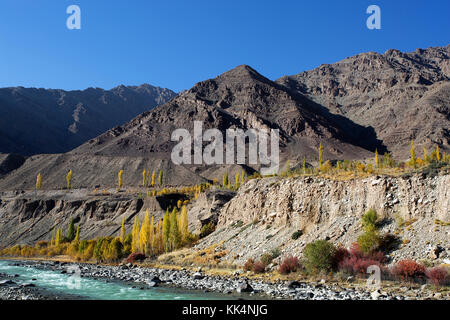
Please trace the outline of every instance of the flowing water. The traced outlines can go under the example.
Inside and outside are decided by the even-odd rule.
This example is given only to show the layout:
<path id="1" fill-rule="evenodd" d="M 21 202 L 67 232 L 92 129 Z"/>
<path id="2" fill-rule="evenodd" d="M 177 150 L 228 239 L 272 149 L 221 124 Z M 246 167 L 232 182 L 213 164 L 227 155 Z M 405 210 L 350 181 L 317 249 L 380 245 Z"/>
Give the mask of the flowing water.
<path id="1" fill-rule="evenodd" d="M 18 284 L 33 283 L 37 287 L 53 294 L 68 294 L 77 296 L 84 299 L 111 300 L 172 300 L 176 299 L 183 300 L 209 300 L 232 299 L 234 297 L 213 293 L 205 293 L 166 287 L 162 287 L 150 288 L 143 285 L 133 288 L 134 285 L 120 282 L 94 279 L 81 277 L 75 279 L 73 274 L 61 274 L 61 271 L 42 270 L 37 268 L 25 266 L 14 266 L 11 261 L 4 261 L 0 260 L 0 273 L 19 276 L 11 279 Z M 139 288 L 146 287 L 142 289 Z"/>

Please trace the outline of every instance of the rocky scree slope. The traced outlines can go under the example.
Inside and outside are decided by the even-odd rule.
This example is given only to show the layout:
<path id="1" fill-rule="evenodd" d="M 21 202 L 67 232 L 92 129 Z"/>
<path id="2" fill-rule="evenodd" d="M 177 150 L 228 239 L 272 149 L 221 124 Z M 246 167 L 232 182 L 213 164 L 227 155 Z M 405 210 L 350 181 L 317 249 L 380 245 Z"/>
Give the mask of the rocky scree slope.
<path id="1" fill-rule="evenodd" d="M 317 239 L 327 239 L 335 243 L 350 247 L 362 232 L 360 218 L 369 208 L 375 208 L 382 222 L 381 233 L 399 231 L 400 241 L 407 240 L 400 248 L 392 253 L 392 262 L 401 258 L 428 259 L 431 251 L 439 247 L 441 261 L 450 258 L 450 226 L 440 226 L 435 223 L 436 219 L 445 222 L 450 222 L 450 177 L 448 174 L 432 177 L 424 177 L 417 175 L 409 178 L 395 177 L 377 177 L 344 181 L 332 181 L 315 178 L 295 178 L 285 179 L 271 178 L 250 180 L 240 188 L 236 196 L 224 205 L 217 215 L 218 224 L 215 232 L 200 242 L 196 248 L 205 248 L 213 244 L 223 243 L 217 250 L 228 250 L 228 254 L 222 260 L 226 262 L 241 265 L 249 258 L 258 258 L 264 253 L 279 247 L 282 253 L 300 256 L 306 244 Z M 398 220 L 411 223 L 409 228 L 399 226 Z M 295 231 L 301 231 L 301 237 L 293 241 L 292 236 Z"/>

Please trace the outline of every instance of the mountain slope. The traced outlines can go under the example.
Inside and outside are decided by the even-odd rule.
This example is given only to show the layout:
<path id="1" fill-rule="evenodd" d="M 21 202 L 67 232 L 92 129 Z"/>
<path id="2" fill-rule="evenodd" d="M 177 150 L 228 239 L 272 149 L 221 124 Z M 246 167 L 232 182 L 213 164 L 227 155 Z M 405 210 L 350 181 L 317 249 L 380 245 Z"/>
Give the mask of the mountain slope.
<path id="1" fill-rule="evenodd" d="M 0 89 L 0 149 L 0 153 L 18 153 L 24 155 L 29 155 L 41 153 L 64 153 L 111 128 L 130 120 L 137 115 L 158 105 L 166 102 L 176 95 L 171 90 L 145 85 L 127 87 L 122 85 L 110 90 L 91 88 L 81 91 L 50 90 L 18 87 Z"/>
<path id="2" fill-rule="evenodd" d="M 280 77 L 276 82 L 294 91 L 305 95 L 334 114 L 341 115 L 365 127 L 373 127 L 378 139 L 396 156 L 404 159 L 408 157 L 410 139 L 414 139 L 417 147 L 435 148 L 437 143 L 444 151 L 449 151 L 450 133 L 449 129 L 450 125 L 450 46 L 430 48 L 409 53 L 403 53 L 397 50 L 388 50 L 384 55 L 372 52 L 360 54 L 330 65 L 323 65 L 313 70 L 303 72 L 293 76 Z"/>
<path id="3" fill-rule="evenodd" d="M 343 130 L 339 122 L 327 118 L 317 113 L 312 102 L 301 95 L 296 94 L 262 76 L 249 66 L 242 65 L 215 78 L 198 83 L 191 89 L 182 93 L 164 105 L 142 114 L 123 126 L 117 127 L 96 138 L 89 141 L 70 153 L 75 154 L 118 155 L 132 155 L 139 156 L 150 153 L 155 156 L 168 158 L 175 143 L 170 141 L 171 132 L 178 128 L 184 128 L 192 132 L 194 120 L 203 121 L 204 129 L 215 128 L 223 131 L 229 128 L 239 128 L 246 130 L 250 128 L 261 129 L 276 128 L 280 129 L 281 148 L 283 153 L 291 157 L 304 156 L 308 159 L 315 159 L 319 142 L 325 144 L 325 154 L 332 158 L 354 158 L 368 154 Z"/>

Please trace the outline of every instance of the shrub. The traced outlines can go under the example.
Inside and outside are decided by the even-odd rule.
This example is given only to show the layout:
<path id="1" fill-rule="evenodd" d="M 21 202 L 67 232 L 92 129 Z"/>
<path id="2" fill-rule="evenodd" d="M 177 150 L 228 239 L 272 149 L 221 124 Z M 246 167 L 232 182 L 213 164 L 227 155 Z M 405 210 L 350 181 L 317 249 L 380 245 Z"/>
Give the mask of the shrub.
<path id="1" fill-rule="evenodd" d="M 300 267 L 300 265 L 299 261 L 297 257 L 289 256 L 290 257 L 286 257 L 282 262 L 279 267 L 279 273 L 284 274 L 288 274 L 292 272 L 296 272 Z"/>
<path id="2" fill-rule="evenodd" d="M 260 262 L 255 262 L 253 265 L 253 269 L 252 267 L 253 272 L 258 273 L 264 273 L 265 271 L 266 265 L 264 263 Z"/>
<path id="3" fill-rule="evenodd" d="M 359 236 L 357 240 L 359 247 L 363 253 L 368 254 L 369 254 L 374 251 L 378 248 L 381 242 L 379 234 L 375 231 L 368 231 L 366 232 L 360 236 Z"/>
<path id="4" fill-rule="evenodd" d="M 215 231 L 215 226 L 212 222 L 208 222 L 210 223 L 203 225 L 200 231 L 200 233 L 199 237 L 202 238 L 206 237 L 207 236 L 213 232 Z"/>
<path id="5" fill-rule="evenodd" d="M 270 264 L 274 258 L 273 258 L 272 254 L 268 253 L 266 253 L 262 255 L 261 259 L 260 259 L 262 263 L 266 266 Z"/>
<path id="6" fill-rule="evenodd" d="M 335 254 L 335 264 L 337 261 L 337 266 L 339 270 L 347 273 L 356 274 L 366 274 L 368 267 L 372 265 L 376 265 L 382 268 L 384 263 L 386 259 L 383 253 L 381 252 L 374 251 L 369 254 L 362 253 L 358 245 L 359 244 L 353 244 L 349 251 L 347 251 L 347 254 L 341 253 L 342 260 L 338 262 L 338 254 Z"/>
<path id="7" fill-rule="evenodd" d="M 255 262 L 254 261 L 253 259 L 249 258 L 246 263 L 245 263 L 243 268 L 244 268 L 245 271 L 249 271 L 253 270 L 253 266 Z"/>
<path id="8" fill-rule="evenodd" d="M 376 211 L 374 209 L 370 209 L 362 216 L 361 221 L 362 225 L 365 230 L 372 230 L 376 228 L 376 222 L 378 218 Z"/>
<path id="9" fill-rule="evenodd" d="M 280 250 L 278 249 L 280 248 L 275 248 L 271 250 L 271 254 L 273 259 L 274 259 L 280 256 L 281 254 Z"/>
<path id="10" fill-rule="evenodd" d="M 136 253 L 132 253 L 127 257 L 126 261 L 129 263 L 134 263 L 136 261 L 143 261 L 146 257 L 144 253 L 134 252 Z"/>
<path id="11" fill-rule="evenodd" d="M 296 231 L 292 234 L 291 238 L 294 240 L 296 240 L 301 237 L 302 233 L 301 231 Z"/>
<path id="12" fill-rule="evenodd" d="M 397 263 L 393 269 L 393 273 L 398 276 L 404 281 L 418 280 L 423 278 L 425 274 L 425 267 L 422 265 L 412 260 L 402 260 Z"/>
<path id="13" fill-rule="evenodd" d="M 317 241 L 307 244 L 304 251 L 305 267 L 309 272 L 326 271 L 331 271 L 333 263 L 333 259 L 336 249 L 333 244 L 327 241 L 323 240 L 317 240 Z"/>
<path id="14" fill-rule="evenodd" d="M 443 267 L 435 267 L 433 268 L 427 269 L 425 273 L 426 277 L 438 288 L 446 283 L 447 277 L 448 279 L 448 274 L 447 270 Z"/>

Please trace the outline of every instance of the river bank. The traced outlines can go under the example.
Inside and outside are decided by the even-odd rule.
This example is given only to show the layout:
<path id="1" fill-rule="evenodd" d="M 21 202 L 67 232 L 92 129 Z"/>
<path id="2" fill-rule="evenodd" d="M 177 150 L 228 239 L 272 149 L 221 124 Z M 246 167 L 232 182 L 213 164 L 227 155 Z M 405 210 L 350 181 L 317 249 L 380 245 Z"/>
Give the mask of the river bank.
<path id="1" fill-rule="evenodd" d="M 449 299 L 448 294 L 436 293 L 424 287 L 402 287 L 395 291 L 383 286 L 378 290 L 356 286 L 322 282 L 313 283 L 289 280 L 278 280 L 273 282 L 262 279 L 248 277 L 244 274 L 237 272 L 233 275 L 212 275 L 200 269 L 190 270 L 184 268 L 176 269 L 168 269 L 148 267 L 130 264 L 115 266 L 55 261 L 33 261 L 15 260 L 9 262 L 15 266 L 28 267 L 65 274 L 70 270 L 79 270 L 80 277 L 101 280 L 107 282 L 118 281 L 140 290 L 147 290 L 153 288 L 177 288 L 205 294 L 219 294 L 226 299 L 283 299 L 306 300 L 401 300 L 424 299 Z M 0 296 L 8 296 L 4 286 L 0 286 Z"/>

